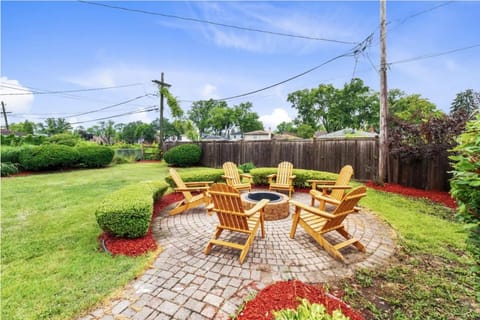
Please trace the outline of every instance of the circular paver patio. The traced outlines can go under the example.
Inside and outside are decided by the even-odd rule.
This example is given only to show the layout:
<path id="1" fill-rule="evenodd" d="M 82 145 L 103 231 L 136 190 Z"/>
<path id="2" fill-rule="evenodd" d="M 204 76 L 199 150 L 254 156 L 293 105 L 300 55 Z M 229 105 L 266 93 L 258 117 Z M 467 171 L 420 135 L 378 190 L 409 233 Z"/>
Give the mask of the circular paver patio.
<path id="1" fill-rule="evenodd" d="M 120 296 L 103 308 L 94 311 L 81 319 L 229 319 L 229 315 L 235 312 L 237 307 L 248 295 L 250 291 L 258 291 L 274 281 L 293 278 L 312 283 L 322 283 L 350 276 L 358 268 L 374 268 L 387 264 L 395 249 L 394 232 L 387 224 L 374 215 L 363 211 L 349 215 L 345 222 L 346 229 L 364 244 L 367 250 L 366 255 L 351 246 L 341 250 L 346 259 L 346 263 L 335 260 L 299 226 L 294 240 L 289 238 L 293 208 L 290 208 L 290 215 L 285 219 L 265 222 L 266 237 L 262 239 L 258 233 L 243 264 L 239 264 L 239 251 L 214 245 L 210 255 L 204 255 L 203 250 L 214 231 L 217 220 L 216 215 L 209 216 L 204 207 L 199 207 L 175 216 L 168 216 L 168 208 L 160 214 L 154 223 L 153 229 L 155 238 L 164 250 L 157 258 L 153 265 L 141 276 L 130 284 Z M 295 193 L 293 199 L 307 203 L 311 200 L 306 193 Z M 326 235 L 335 243 L 334 233 Z"/>

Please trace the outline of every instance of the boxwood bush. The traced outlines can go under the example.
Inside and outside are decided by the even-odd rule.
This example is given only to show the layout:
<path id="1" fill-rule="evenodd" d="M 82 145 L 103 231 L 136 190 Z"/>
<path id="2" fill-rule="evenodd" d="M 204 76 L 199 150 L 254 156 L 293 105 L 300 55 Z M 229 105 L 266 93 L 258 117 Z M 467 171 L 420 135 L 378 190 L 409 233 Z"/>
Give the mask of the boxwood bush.
<path id="1" fill-rule="evenodd" d="M 0 150 L 0 155 L 2 164 L 4 162 L 19 163 L 19 160 L 20 152 L 22 148 L 20 147 L 6 146 L 2 146 Z"/>
<path id="2" fill-rule="evenodd" d="M 72 147 L 63 145 L 49 144 L 46 145 L 27 147 L 22 148 L 19 157 L 19 161 L 22 167 L 26 170 L 38 171 L 45 170 L 52 170 L 71 167 L 77 164 L 79 156 L 78 151 Z"/>
<path id="3" fill-rule="evenodd" d="M 2 177 L 11 175 L 12 174 L 18 173 L 19 171 L 17 167 L 14 163 L 8 162 L 2 162 L 4 161 L 0 162 L 0 167 L 1 175 Z"/>
<path id="4" fill-rule="evenodd" d="M 79 154 L 79 165 L 89 168 L 95 168 L 104 167 L 111 163 L 113 159 L 115 152 L 110 148 L 106 146 L 96 145 L 83 145 L 76 148 Z"/>
<path id="5" fill-rule="evenodd" d="M 201 158 L 201 149 L 198 145 L 192 144 L 181 144 L 183 145 L 176 146 L 167 151 L 164 155 L 164 159 L 169 165 L 181 167 L 186 167 L 195 165 L 199 163 Z"/>
<path id="6" fill-rule="evenodd" d="M 311 187 L 307 180 L 336 180 L 338 174 L 327 172 L 313 170 L 299 169 L 294 169 L 293 173 L 296 177 L 293 182 L 295 188 L 300 188 Z M 253 178 L 253 183 L 259 185 L 268 185 L 268 175 L 277 173 L 278 168 L 266 167 L 262 168 L 255 168 L 249 171 Z"/>
<path id="7" fill-rule="evenodd" d="M 222 177 L 224 173 L 223 169 L 209 169 L 207 170 L 202 170 L 198 172 L 179 173 L 181 177 L 184 182 L 206 181 L 221 182 L 226 182 Z M 168 185 L 173 188 L 177 187 L 171 177 L 167 176 L 165 180 Z"/>
<path id="8" fill-rule="evenodd" d="M 149 227 L 153 211 L 153 203 L 163 195 L 169 186 L 163 181 L 147 181 L 128 186 L 110 194 L 100 203 L 95 212 L 96 219 L 101 229 L 117 237 L 130 238 L 137 238 L 145 236 Z"/>

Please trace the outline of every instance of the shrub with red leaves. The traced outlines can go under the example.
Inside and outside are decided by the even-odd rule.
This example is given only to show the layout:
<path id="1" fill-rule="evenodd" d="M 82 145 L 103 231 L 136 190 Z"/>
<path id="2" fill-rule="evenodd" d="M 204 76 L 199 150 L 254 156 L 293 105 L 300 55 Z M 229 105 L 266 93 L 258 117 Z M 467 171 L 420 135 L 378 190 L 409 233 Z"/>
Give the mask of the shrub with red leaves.
<path id="1" fill-rule="evenodd" d="M 237 317 L 238 320 L 267 320 L 274 319 L 273 311 L 278 311 L 284 309 L 296 309 L 300 303 L 301 298 L 307 299 L 311 303 L 323 304 L 330 315 L 335 310 L 341 310 L 343 314 L 353 320 L 364 320 L 362 314 L 355 310 L 339 299 L 325 292 L 323 288 L 306 284 L 298 280 L 288 280 L 274 283 L 259 292 L 254 299 L 247 302 L 244 308 Z"/>

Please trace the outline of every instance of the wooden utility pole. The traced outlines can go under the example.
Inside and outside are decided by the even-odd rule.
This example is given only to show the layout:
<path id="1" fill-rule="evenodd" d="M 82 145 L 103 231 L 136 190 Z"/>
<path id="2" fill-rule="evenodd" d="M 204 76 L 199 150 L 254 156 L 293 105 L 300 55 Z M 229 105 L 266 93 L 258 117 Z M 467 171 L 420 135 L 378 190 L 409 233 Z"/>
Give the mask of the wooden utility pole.
<path id="1" fill-rule="evenodd" d="M 388 157 L 388 140 L 387 127 L 388 105 L 387 75 L 386 73 L 387 69 L 386 56 L 386 0 L 380 0 L 380 73 L 380 133 L 379 144 L 380 142 L 379 151 L 378 176 L 379 182 L 383 184 L 387 180 Z"/>
<path id="2" fill-rule="evenodd" d="M 2 108 L 2 112 L 4 117 L 6 129 L 9 130 L 9 127 L 6 113 L 7 113 L 5 109 L 5 105 L 3 101 L 1 102 Z"/>
<path id="3" fill-rule="evenodd" d="M 164 103 L 164 96 L 162 90 L 164 87 L 168 87 L 167 88 L 171 86 L 170 84 L 164 82 L 164 74 L 162 71 L 161 76 L 161 80 L 153 80 L 151 81 L 158 85 L 159 90 L 160 94 L 160 105 L 159 126 L 160 130 L 159 135 L 160 135 L 159 140 L 159 155 L 162 156 L 163 146 L 163 140 L 164 132 L 163 123 Z"/>

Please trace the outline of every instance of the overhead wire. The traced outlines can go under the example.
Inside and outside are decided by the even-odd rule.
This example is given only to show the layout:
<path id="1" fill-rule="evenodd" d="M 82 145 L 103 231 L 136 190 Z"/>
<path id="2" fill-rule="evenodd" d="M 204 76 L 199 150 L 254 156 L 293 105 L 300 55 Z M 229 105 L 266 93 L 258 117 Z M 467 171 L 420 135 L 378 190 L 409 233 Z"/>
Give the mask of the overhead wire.
<path id="1" fill-rule="evenodd" d="M 260 29 L 256 28 L 246 27 L 223 23 L 207 20 L 195 18 L 178 16 L 179 15 L 166 14 L 158 12 L 154 12 L 140 9 L 135 9 L 113 5 L 103 3 L 81 0 L 77 0 L 80 2 L 85 4 L 94 5 L 120 10 L 151 15 L 153 15 L 193 22 L 213 25 L 223 27 L 246 31 L 262 33 L 278 36 L 288 37 L 309 40 L 332 42 L 336 43 L 345 44 L 357 44 L 357 42 L 348 41 L 308 36 L 279 32 Z"/>
<path id="2" fill-rule="evenodd" d="M 387 63 L 388 65 L 404 63 L 431 58 L 450 54 L 471 49 L 478 47 L 480 47 L 480 44 L 476 44 L 469 46 L 455 49 L 447 51 L 436 53 L 424 55 L 419 56 L 400 60 L 395 61 Z"/>
<path id="3" fill-rule="evenodd" d="M 75 92 L 82 92 L 97 91 L 113 89 L 129 87 L 141 85 L 141 83 L 133 83 L 135 84 L 120 85 L 116 86 L 102 87 L 93 88 L 81 89 L 61 90 L 51 91 L 45 90 L 47 91 L 34 91 L 18 93 L 1 93 L 0 96 L 24 95 L 28 95 L 33 94 L 31 95 L 52 94 L 72 93 Z M 4 84 L 0 84 L 1 86 L 5 86 Z"/>
<path id="4" fill-rule="evenodd" d="M 142 110 L 138 110 L 124 113 L 106 117 L 88 120 L 83 121 L 71 122 L 70 124 L 72 125 L 97 121 L 105 120 L 113 118 L 121 117 L 122 116 L 140 113 L 150 112 L 154 111 L 158 111 L 160 109 L 156 106 L 152 106 Z"/>

